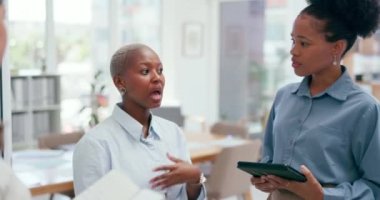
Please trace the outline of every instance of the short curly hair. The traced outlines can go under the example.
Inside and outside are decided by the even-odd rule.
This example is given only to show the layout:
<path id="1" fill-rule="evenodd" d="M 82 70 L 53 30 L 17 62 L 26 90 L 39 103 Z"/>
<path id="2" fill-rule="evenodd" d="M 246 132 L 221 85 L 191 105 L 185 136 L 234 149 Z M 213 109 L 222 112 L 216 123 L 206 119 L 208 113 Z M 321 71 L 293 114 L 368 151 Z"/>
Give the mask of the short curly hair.
<path id="1" fill-rule="evenodd" d="M 323 30 L 326 34 L 326 41 L 333 42 L 343 39 L 347 41 L 347 47 L 344 53 L 346 53 L 353 45 L 357 37 L 359 36 L 364 38 L 369 36 L 376 32 L 379 22 L 380 9 L 378 0 L 306 0 L 310 4 L 302 10 L 300 14 L 307 14 L 326 22 Z"/>
<path id="2" fill-rule="evenodd" d="M 125 67 L 132 58 L 130 57 L 134 55 L 132 54 L 135 52 L 142 49 L 151 49 L 151 48 L 143 44 L 135 43 L 134 44 L 130 44 L 123 46 L 116 51 L 113 55 L 111 59 L 110 65 L 110 69 L 111 77 L 113 77 L 122 73 Z"/>

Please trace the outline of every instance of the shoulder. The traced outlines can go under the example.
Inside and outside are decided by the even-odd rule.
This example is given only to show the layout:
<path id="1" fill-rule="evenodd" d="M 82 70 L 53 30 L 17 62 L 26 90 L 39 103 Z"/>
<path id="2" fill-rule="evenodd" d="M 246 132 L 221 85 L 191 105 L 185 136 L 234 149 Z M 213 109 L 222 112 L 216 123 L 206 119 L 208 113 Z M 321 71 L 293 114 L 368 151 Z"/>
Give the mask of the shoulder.
<path id="1" fill-rule="evenodd" d="M 115 132 L 119 126 L 117 122 L 110 117 L 109 117 L 86 132 L 80 141 L 100 141 L 109 139 L 111 134 Z"/>
<path id="2" fill-rule="evenodd" d="M 296 82 L 298 83 L 290 83 L 280 88 L 278 92 L 292 92 L 297 90 L 300 86 L 300 82 Z"/>
<path id="3" fill-rule="evenodd" d="M 184 136 L 182 130 L 178 125 L 171 121 L 154 115 L 153 118 L 154 122 L 153 127 L 159 134 L 166 138 L 181 138 Z"/>
<path id="4" fill-rule="evenodd" d="M 375 111 L 379 109 L 379 102 L 375 97 L 361 89 L 358 85 L 354 84 L 348 96 L 348 104 L 353 105 L 354 105 L 359 108 L 363 111 L 368 111 L 372 110 Z"/>
<path id="5" fill-rule="evenodd" d="M 287 96 L 296 91 L 297 91 L 300 86 L 300 83 L 291 83 L 289 84 L 288 84 L 282 87 L 277 91 L 276 95 L 276 99 L 281 98 L 285 96 Z"/>
<path id="6" fill-rule="evenodd" d="M 97 125 L 85 133 L 83 136 L 76 145 L 75 147 L 74 154 L 83 153 L 89 153 L 92 151 L 98 151 L 102 149 L 105 149 L 108 145 L 109 141 L 113 139 L 112 136 L 114 133 L 118 124 L 111 118 L 107 118 L 107 119 Z"/>
<path id="7" fill-rule="evenodd" d="M 167 129 L 172 130 L 180 130 L 179 126 L 173 122 L 169 120 L 165 119 L 155 115 L 153 115 L 154 123 L 155 123 L 154 125 L 162 129 L 169 130 Z"/>

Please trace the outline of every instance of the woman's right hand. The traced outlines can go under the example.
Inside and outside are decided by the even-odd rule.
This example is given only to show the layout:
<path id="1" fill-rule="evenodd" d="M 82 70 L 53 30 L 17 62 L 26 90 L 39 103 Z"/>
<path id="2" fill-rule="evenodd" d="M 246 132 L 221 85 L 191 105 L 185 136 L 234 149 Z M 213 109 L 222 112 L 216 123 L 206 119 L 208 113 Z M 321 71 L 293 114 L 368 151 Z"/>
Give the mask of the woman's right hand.
<path id="1" fill-rule="evenodd" d="M 270 193 L 279 188 L 274 187 L 267 179 L 266 176 L 257 177 L 253 176 L 252 175 L 251 181 L 252 185 L 254 185 L 257 189 L 262 191 L 265 192 Z"/>

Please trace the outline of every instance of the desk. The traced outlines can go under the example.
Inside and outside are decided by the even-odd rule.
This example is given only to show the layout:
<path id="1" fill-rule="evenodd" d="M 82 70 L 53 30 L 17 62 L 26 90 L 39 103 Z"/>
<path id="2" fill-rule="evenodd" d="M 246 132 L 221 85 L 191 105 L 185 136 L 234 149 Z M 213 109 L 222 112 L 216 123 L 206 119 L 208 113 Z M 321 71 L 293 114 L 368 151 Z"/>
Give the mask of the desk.
<path id="1" fill-rule="evenodd" d="M 72 158 L 72 151 L 48 150 L 36 150 L 31 152 L 31 154 L 36 153 L 44 156 L 27 157 L 26 155 L 20 156 L 15 155 L 13 161 L 13 167 L 17 175 L 30 189 L 32 196 L 36 196 L 45 194 L 63 192 L 73 190 Z M 191 159 L 193 163 L 200 163 L 206 161 L 212 161 L 221 151 L 225 145 L 238 145 L 247 142 L 243 140 L 229 139 L 224 136 L 218 136 L 207 133 L 187 133 L 186 136 L 188 142 Z"/>
<path id="2" fill-rule="evenodd" d="M 218 154 L 222 151 L 224 145 L 222 144 L 227 140 L 226 136 L 221 135 L 217 135 L 206 133 L 186 133 L 186 138 L 188 142 L 188 148 L 190 152 L 191 159 L 193 164 L 201 163 L 207 161 L 213 161 Z"/>
<path id="3" fill-rule="evenodd" d="M 44 194 L 60 192 L 72 190 L 73 186 L 72 178 L 73 174 L 72 169 L 72 151 L 54 150 L 27 150 L 29 151 L 15 152 L 13 156 L 13 168 L 17 175 L 30 189 L 32 196 L 35 196 Z"/>

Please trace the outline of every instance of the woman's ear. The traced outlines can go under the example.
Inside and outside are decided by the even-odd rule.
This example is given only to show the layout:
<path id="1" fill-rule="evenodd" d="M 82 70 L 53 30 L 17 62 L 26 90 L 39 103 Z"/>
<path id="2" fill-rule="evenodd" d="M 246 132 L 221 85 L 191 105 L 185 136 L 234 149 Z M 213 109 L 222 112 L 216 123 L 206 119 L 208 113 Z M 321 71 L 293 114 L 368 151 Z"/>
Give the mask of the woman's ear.
<path id="1" fill-rule="evenodd" d="M 347 41 L 345 40 L 339 40 L 335 42 L 334 41 L 333 50 L 333 54 L 339 56 L 337 57 L 342 57 L 343 54 L 346 49 L 347 45 Z"/>
<path id="2" fill-rule="evenodd" d="M 117 75 L 113 77 L 113 81 L 118 90 L 121 88 L 125 88 L 125 81 L 119 76 Z"/>

